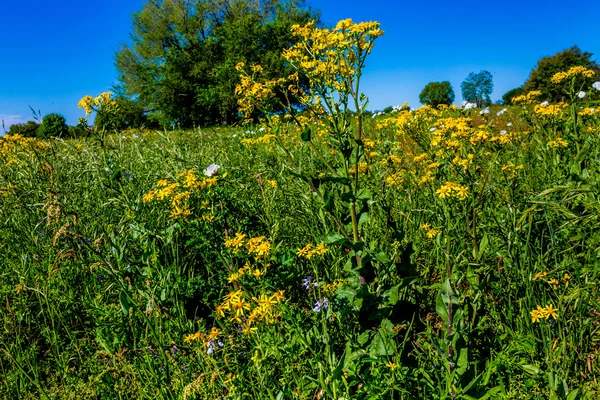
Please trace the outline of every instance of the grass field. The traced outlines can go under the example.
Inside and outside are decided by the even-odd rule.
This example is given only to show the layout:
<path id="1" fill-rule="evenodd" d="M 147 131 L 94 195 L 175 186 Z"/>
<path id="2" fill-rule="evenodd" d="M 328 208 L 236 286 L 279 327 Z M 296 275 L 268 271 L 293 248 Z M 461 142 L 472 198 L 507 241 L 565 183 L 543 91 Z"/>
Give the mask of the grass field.
<path id="1" fill-rule="evenodd" d="M 599 154 L 600 112 L 578 106 L 528 106 L 491 109 L 489 114 L 452 108 L 399 111 L 364 121 L 364 155 L 357 166 L 359 191 L 354 199 L 335 178 L 344 166 L 318 122 L 313 125 L 311 141 L 291 127 L 286 134 L 259 127 L 163 132 L 131 131 L 107 135 L 103 143 L 93 138 L 43 141 L 14 137 L 0 138 L 0 256 L 1 270 L 0 395 L 6 398 L 422 398 L 591 399 L 597 397 L 599 229 Z M 352 231 L 351 204 L 358 206 L 360 241 L 344 236 Z"/>
<path id="2" fill-rule="evenodd" d="M 282 54 L 297 73 L 266 81 L 261 66 L 236 65 L 241 77 L 236 89 L 240 114 L 253 124 L 182 131 L 113 130 L 97 125 L 87 138 L 34 140 L 16 135 L 0 137 L 0 397 L 26 399 L 467 399 L 597 399 L 599 362 L 600 184 L 600 82 L 582 87 L 596 72 L 579 66 L 555 74 L 550 82 L 565 93 L 568 103 L 548 104 L 537 90 L 512 99 L 514 107 L 426 106 L 413 110 L 405 106 L 371 116 L 359 86 L 364 61 L 381 31 L 375 22 L 357 24 L 343 19 L 332 31 L 310 25 L 291 28 L 302 40 Z M 109 118 L 117 106 L 109 92 L 96 97 L 84 96 L 79 106 Z"/>

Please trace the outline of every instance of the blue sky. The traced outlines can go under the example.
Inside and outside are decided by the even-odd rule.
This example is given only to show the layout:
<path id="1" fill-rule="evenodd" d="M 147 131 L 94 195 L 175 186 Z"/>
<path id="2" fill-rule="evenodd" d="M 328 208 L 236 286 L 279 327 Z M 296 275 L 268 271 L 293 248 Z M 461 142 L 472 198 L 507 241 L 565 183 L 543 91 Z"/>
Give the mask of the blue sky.
<path id="1" fill-rule="evenodd" d="M 356 21 L 378 20 L 385 31 L 367 62 L 363 90 L 370 98 L 370 110 L 406 102 L 418 107 L 418 95 L 427 82 L 447 80 L 454 86 L 457 104 L 461 101 L 460 84 L 469 73 L 486 69 L 494 74 L 495 89 L 491 99 L 497 100 L 508 90 L 522 84 L 539 59 L 577 44 L 582 50 L 594 53 L 594 59 L 600 62 L 600 38 L 597 26 L 600 15 L 600 2 L 591 0 L 568 2 L 527 0 L 496 2 L 454 2 L 433 0 L 426 2 L 335 0 L 308 0 L 310 5 L 322 11 L 323 23 L 332 24 L 343 18 L 352 18 Z M 10 124 L 32 119 L 29 106 L 42 113 L 59 112 L 66 116 L 68 123 L 75 124 L 84 111 L 77 108 L 77 101 L 86 94 L 96 95 L 109 89 L 116 80 L 113 56 L 121 44 L 128 41 L 131 30 L 131 15 L 142 7 L 143 0 L 104 0 L 99 2 L 22 0 L 2 2 L 0 29 L 2 60 L 0 64 L 0 119 L 4 119 L 7 130 Z"/>

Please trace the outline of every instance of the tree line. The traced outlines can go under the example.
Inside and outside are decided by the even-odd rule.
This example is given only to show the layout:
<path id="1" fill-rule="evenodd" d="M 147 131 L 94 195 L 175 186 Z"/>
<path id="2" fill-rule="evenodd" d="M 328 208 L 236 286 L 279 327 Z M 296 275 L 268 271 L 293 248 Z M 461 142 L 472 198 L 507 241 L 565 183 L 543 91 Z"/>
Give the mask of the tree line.
<path id="1" fill-rule="evenodd" d="M 320 12 L 308 7 L 304 0 L 148 0 L 132 18 L 131 42 L 122 46 L 114 56 L 119 82 L 112 87 L 119 110 L 111 115 L 97 115 L 94 124 L 117 130 L 132 128 L 186 128 L 237 123 L 240 119 L 234 90 L 239 77 L 235 67 L 240 61 L 249 65 L 260 64 L 267 78 L 284 76 L 290 67 L 281 56 L 282 50 L 294 44 L 297 39 L 291 33 L 291 25 L 315 21 L 320 26 Z M 501 101 L 508 106 L 514 96 L 538 89 L 545 100 L 561 101 L 561 94 L 549 81 L 554 73 L 579 65 L 600 71 L 598 64 L 590 58 L 594 55 L 573 46 L 554 55 L 541 58 L 523 85 L 504 94 Z M 25 136 L 77 136 L 87 133 L 84 125 L 68 127 L 60 114 L 51 113 L 46 121 L 30 121 L 25 124 L 14 124 L 8 134 L 20 133 Z M 493 87 L 493 75 L 489 71 L 471 72 L 460 86 L 463 99 L 480 107 L 490 104 Z M 433 106 L 453 103 L 456 97 L 450 81 L 429 82 L 418 96 L 421 103 Z"/>
<path id="2" fill-rule="evenodd" d="M 510 90 L 503 95 L 500 104 L 511 105 L 514 97 L 533 91 L 540 91 L 542 99 L 553 102 L 558 102 L 564 100 L 560 88 L 551 83 L 551 77 L 558 72 L 565 71 L 574 66 L 582 66 L 594 70 L 600 75 L 600 67 L 592 58 L 592 53 L 582 51 L 579 47 L 575 46 L 568 49 L 563 50 L 551 56 L 546 56 L 539 60 L 522 86 Z M 461 84 L 461 93 L 464 100 L 480 107 L 492 104 L 490 96 L 493 91 L 493 75 L 488 71 L 483 70 L 478 73 L 471 72 Z M 441 82 L 431 82 L 426 85 L 420 94 L 419 99 L 421 103 L 435 107 L 441 104 L 451 105 L 456 97 L 452 85 L 447 81 Z M 581 85 L 589 87 L 594 82 L 594 78 L 583 79 Z"/>

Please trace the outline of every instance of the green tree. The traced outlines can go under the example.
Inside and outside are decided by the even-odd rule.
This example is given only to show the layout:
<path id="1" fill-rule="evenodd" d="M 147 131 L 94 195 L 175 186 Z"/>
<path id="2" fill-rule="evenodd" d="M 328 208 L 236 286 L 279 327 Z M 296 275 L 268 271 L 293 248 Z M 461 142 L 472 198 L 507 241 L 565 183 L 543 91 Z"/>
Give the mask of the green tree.
<path id="1" fill-rule="evenodd" d="M 476 103 L 478 107 L 482 107 L 485 105 L 491 104 L 490 96 L 493 91 L 493 76 L 489 71 L 483 70 L 478 73 L 471 72 L 461 84 L 461 92 L 464 100 L 472 103 Z"/>
<path id="2" fill-rule="evenodd" d="M 319 15 L 306 7 L 303 0 L 268 0 L 264 1 L 236 0 L 150 0 L 145 3 L 141 11 L 134 15 L 133 24 L 132 45 L 123 45 L 116 55 L 116 66 L 119 74 L 120 86 L 127 95 L 136 97 L 150 117 L 161 121 L 162 125 L 203 126 L 219 123 L 232 123 L 238 119 L 235 85 L 240 79 L 235 67 L 240 61 L 249 64 L 260 64 L 268 76 L 282 76 L 288 69 L 281 55 L 282 50 L 296 41 L 290 29 L 293 24 L 304 24 L 312 20 L 318 21 Z"/>
<path id="3" fill-rule="evenodd" d="M 44 116 L 40 125 L 35 135 L 40 138 L 59 137 L 63 137 L 68 135 L 68 125 L 66 124 L 66 120 L 64 116 L 58 113 L 51 113 Z"/>
<path id="4" fill-rule="evenodd" d="M 525 93 L 525 91 L 523 87 L 519 87 L 510 90 L 505 93 L 502 97 L 502 103 L 505 105 L 511 105 L 512 103 L 512 99 Z"/>
<path id="5" fill-rule="evenodd" d="M 119 131 L 131 128 L 139 128 L 144 127 L 149 128 L 153 128 L 157 127 L 155 122 L 148 120 L 144 107 L 137 101 L 126 97 L 118 96 L 113 99 L 116 103 L 116 107 L 114 113 L 96 113 L 94 121 L 94 126 L 98 129 L 105 127 L 106 129 Z"/>
<path id="6" fill-rule="evenodd" d="M 11 125 L 6 135 L 16 135 L 18 134 L 24 137 L 36 137 L 36 132 L 40 125 L 36 122 L 31 120 L 24 124 L 20 123 Z"/>
<path id="7" fill-rule="evenodd" d="M 451 105 L 455 98 L 455 94 L 452 85 L 447 81 L 442 81 L 440 82 L 431 82 L 426 85 L 422 91 L 419 96 L 419 101 L 423 104 L 430 105 L 428 106 L 436 107 L 441 104 Z"/>
<path id="8" fill-rule="evenodd" d="M 594 53 L 584 52 L 577 46 L 572 47 L 561 51 L 552 56 L 545 57 L 539 60 L 536 66 L 531 72 L 527 80 L 524 85 L 524 92 L 526 93 L 531 91 L 538 90 L 542 92 L 542 98 L 551 101 L 560 101 L 564 94 L 559 87 L 551 82 L 551 77 L 558 72 L 566 71 L 573 66 L 582 66 L 596 71 L 597 77 L 600 76 L 600 67 L 596 62 L 591 59 Z M 591 85 L 595 80 L 591 78 L 582 83 Z"/>

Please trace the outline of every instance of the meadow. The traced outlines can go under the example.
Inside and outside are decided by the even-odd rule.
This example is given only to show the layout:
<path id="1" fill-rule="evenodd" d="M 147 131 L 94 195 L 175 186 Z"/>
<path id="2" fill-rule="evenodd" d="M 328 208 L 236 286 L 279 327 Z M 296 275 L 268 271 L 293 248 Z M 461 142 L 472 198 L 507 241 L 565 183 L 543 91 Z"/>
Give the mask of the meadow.
<path id="1" fill-rule="evenodd" d="M 595 88 L 576 88 L 577 78 L 594 71 L 574 68 L 552 79 L 565 87 L 566 102 L 550 105 L 533 92 L 513 100 L 517 105 L 480 108 L 449 106 L 398 107 L 388 114 L 370 115 L 359 86 L 361 68 L 380 31 L 376 23 L 356 24 L 343 20 L 335 30 L 295 27 L 310 45 L 291 48 L 285 56 L 308 77 L 308 87 L 296 74 L 270 81 L 261 78 L 261 67 L 240 65 L 240 112 L 256 117 L 243 126 L 164 131 L 96 129 L 88 138 L 40 140 L 15 136 L 0 137 L 0 397 L 28 399 L 130 398 L 173 399 L 596 399 L 600 394 L 598 383 L 600 234 L 600 109 L 594 108 Z M 302 99 L 303 111 L 282 101 L 275 89 L 279 85 Z M 100 112 L 110 112 L 110 97 L 100 96 L 80 104 Z"/>

